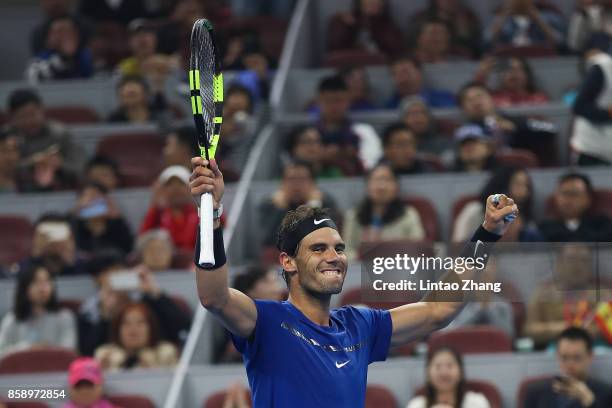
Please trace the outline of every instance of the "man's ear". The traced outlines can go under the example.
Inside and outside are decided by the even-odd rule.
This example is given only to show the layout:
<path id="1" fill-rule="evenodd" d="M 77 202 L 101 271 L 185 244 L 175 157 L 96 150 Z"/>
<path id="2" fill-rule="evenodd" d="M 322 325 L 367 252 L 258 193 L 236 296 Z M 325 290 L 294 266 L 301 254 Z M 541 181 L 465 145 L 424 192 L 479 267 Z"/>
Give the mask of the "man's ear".
<path id="1" fill-rule="evenodd" d="M 285 252 L 281 252 L 279 256 L 279 258 L 280 264 L 283 270 L 287 272 L 295 272 L 297 269 L 294 258 L 290 256 Z"/>

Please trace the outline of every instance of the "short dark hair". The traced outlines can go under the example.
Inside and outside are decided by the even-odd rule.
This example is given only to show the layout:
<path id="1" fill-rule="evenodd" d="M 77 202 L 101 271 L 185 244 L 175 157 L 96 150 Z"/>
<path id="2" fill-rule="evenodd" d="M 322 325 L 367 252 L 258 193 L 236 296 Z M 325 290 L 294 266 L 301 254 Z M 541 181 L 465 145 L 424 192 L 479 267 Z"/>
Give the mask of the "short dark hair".
<path id="1" fill-rule="evenodd" d="M 27 89 L 18 89 L 12 92 L 9 97 L 7 105 L 10 113 L 13 113 L 21 108 L 26 105 L 33 103 L 37 105 L 42 105 L 42 100 L 37 92 L 32 89 Z"/>
<path id="2" fill-rule="evenodd" d="M 248 100 L 249 107 L 247 112 L 252 114 L 254 105 L 254 98 L 252 92 L 246 87 L 237 83 L 233 83 L 229 88 L 226 93 L 225 97 L 226 101 L 232 95 L 237 94 L 241 94 L 246 96 Z"/>
<path id="3" fill-rule="evenodd" d="M 106 248 L 100 250 L 93 254 L 93 255 L 87 264 L 87 270 L 93 277 L 97 277 L 108 269 L 114 266 L 124 266 L 126 262 L 122 253 L 116 249 Z"/>
<path id="4" fill-rule="evenodd" d="M 268 274 L 268 270 L 262 266 L 258 265 L 254 265 L 249 267 L 243 272 L 235 276 L 232 286 L 236 289 L 246 294 L 255 287 L 256 284 Z"/>
<path id="5" fill-rule="evenodd" d="M 192 157 L 200 156 L 200 151 L 197 145 L 197 134 L 196 130 L 193 126 L 185 125 L 186 126 L 181 126 L 168 133 L 171 134 L 175 134 L 180 144 L 188 148 Z"/>
<path id="6" fill-rule="evenodd" d="M 561 175 L 558 181 L 558 186 L 568 181 L 575 180 L 580 180 L 585 184 L 588 194 L 592 196 L 594 192 L 594 189 L 591 180 L 589 176 L 585 174 L 576 172 L 569 172 Z"/>
<path id="7" fill-rule="evenodd" d="M 117 84 L 116 89 L 118 91 L 124 86 L 129 83 L 133 83 L 132 82 L 140 84 L 144 89 L 146 93 L 149 93 L 149 86 L 146 80 L 142 76 L 138 75 L 124 75 L 126 76 L 122 76 Z"/>
<path id="8" fill-rule="evenodd" d="M 306 168 L 309 173 L 310 177 L 314 180 L 316 176 L 313 166 L 309 163 L 303 160 L 297 159 L 295 159 L 288 162 L 287 162 L 283 168 L 283 177 L 286 170 L 287 169 L 291 167 L 301 167 Z"/>
<path id="9" fill-rule="evenodd" d="M 37 271 L 43 269 L 48 272 L 51 280 L 54 281 L 54 275 L 46 268 L 42 262 L 34 260 L 30 260 L 22 270 L 20 270 L 17 276 L 17 280 L 15 302 L 13 311 L 16 319 L 19 321 L 24 321 L 29 319 L 32 314 L 32 306 L 31 301 L 29 298 L 28 290 L 33 281 L 35 280 Z M 54 283 L 51 295 L 45 307 L 46 311 L 57 311 L 59 307 L 56 288 Z"/>
<path id="10" fill-rule="evenodd" d="M 413 134 L 413 131 L 403 123 L 397 122 L 386 127 L 382 134 L 382 138 L 383 147 L 386 147 L 390 141 L 393 134 L 400 131 L 404 131 Z"/>
<path id="11" fill-rule="evenodd" d="M 85 169 L 86 173 L 94 167 L 99 166 L 107 167 L 111 168 L 117 177 L 119 177 L 119 168 L 117 162 L 108 156 L 99 154 L 91 158 L 86 164 Z"/>
<path id="12" fill-rule="evenodd" d="M 582 328 L 578 327 L 569 327 L 562 331 L 559 335 L 557 339 L 557 345 L 563 339 L 571 341 L 580 341 L 584 342 L 588 352 L 591 353 L 593 349 L 593 340 L 591 336 L 588 331 Z"/>
<path id="13" fill-rule="evenodd" d="M 473 88 L 479 88 L 484 90 L 488 93 L 490 94 L 491 92 L 489 88 L 485 85 L 481 83 L 473 81 L 465 84 L 461 87 L 457 95 L 457 99 L 459 103 L 460 106 L 463 105 L 464 99 L 468 91 Z"/>
<path id="14" fill-rule="evenodd" d="M 323 78 L 319 83 L 318 88 L 319 93 L 325 92 L 329 92 L 346 91 L 348 90 L 346 83 L 342 77 L 338 75 L 328 76 Z"/>
<path id="15" fill-rule="evenodd" d="M 106 195 L 110 192 L 109 191 L 107 187 L 102 184 L 99 183 L 94 181 L 85 181 L 80 187 L 78 191 L 78 194 L 82 194 L 86 189 L 92 188 L 96 190 L 100 193 Z"/>
<path id="16" fill-rule="evenodd" d="M 420 71 L 422 70 L 422 66 L 419 60 L 413 56 L 409 55 L 400 55 L 391 59 L 389 63 L 389 67 L 392 67 L 396 65 L 404 62 L 408 62 L 412 64 Z"/>

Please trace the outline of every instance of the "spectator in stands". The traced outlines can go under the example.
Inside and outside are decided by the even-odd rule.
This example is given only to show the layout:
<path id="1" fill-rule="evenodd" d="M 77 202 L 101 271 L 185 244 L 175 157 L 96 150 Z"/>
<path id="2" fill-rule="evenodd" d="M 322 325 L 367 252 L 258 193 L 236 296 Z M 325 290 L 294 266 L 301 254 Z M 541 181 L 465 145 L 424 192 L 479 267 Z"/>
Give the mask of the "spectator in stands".
<path id="1" fill-rule="evenodd" d="M 240 57 L 241 65 L 244 69 L 236 76 L 236 82 L 246 87 L 252 94 L 254 101 L 264 100 L 268 100 L 269 96 L 274 72 L 272 68 L 273 64 L 272 60 L 265 52 L 258 38 L 256 37 L 245 43 Z"/>
<path id="2" fill-rule="evenodd" d="M 296 0 L 231 0 L 232 11 L 234 15 L 242 17 L 267 16 L 271 15 L 280 18 L 289 20 L 296 3 Z"/>
<path id="3" fill-rule="evenodd" d="M 26 77 L 32 83 L 48 80 L 59 80 L 89 78 L 93 75 L 94 71 L 92 54 L 86 45 L 78 23 L 73 17 L 65 15 L 55 18 L 50 22 L 44 50 L 37 54 L 35 58 L 26 69 Z"/>
<path id="4" fill-rule="evenodd" d="M 176 365 L 178 358 L 178 351 L 175 345 L 161 339 L 160 335 L 159 322 L 150 308 L 144 303 L 130 303 L 123 308 L 112 322 L 111 343 L 98 347 L 95 352 L 95 357 L 105 370 L 170 367 Z"/>
<path id="5" fill-rule="evenodd" d="M 484 408 L 489 408 L 490 404 L 483 394 L 467 390 L 464 365 L 462 356 L 455 350 L 449 347 L 442 347 L 435 350 L 429 350 L 426 363 L 426 375 L 427 381 L 425 385 L 425 395 L 420 395 L 415 397 L 408 403 L 407 408 L 446 407 L 446 406 L 457 407 Z"/>
<path id="6" fill-rule="evenodd" d="M 277 272 L 272 269 L 267 269 L 261 266 L 255 265 L 249 267 L 244 271 L 234 277 L 232 287 L 240 291 L 253 299 L 266 300 L 283 300 L 284 292 L 280 284 Z M 238 362 L 242 361 L 242 356 L 235 348 L 231 340 L 227 331 L 220 324 L 216 323 L 213 333 L 214 337 L 215 350 L 213 354 L 214 364 Z"/>
<path id="7" fill-rule="evenodd" d="M 366 69 L 362 66 L 351 66 L 340 70 L 339 75 L 344 81 L 347 86 L 351 100 L 350 111 L 353 112 L 374 110 L 375 108 L 374 103 L 372 102 L 370 93 L 371 91 Z"/>
<path id="8" fill-rule="evenodd" d="M 557 250 L 555 265 L 552 278 L 543 282 L 535 289 L 528 304 L 526 320 L 523 330 L 524 336 L 532 338 L 537 349 L 547 347 L 565 328 L 574 326 L 581 327 L 589 331 L 592 336 L 600 340 L 601 334 L 596 322 L 593 318 L 598 305 L 591 293 L 599 287 L 593 251 L 588 244 L 565 244 Z M 599 294 L 603 300 L 609 298 L 610 291 L 603 289 Z"/>
<path id="9" fill-rule="evenodd" d="M 17 136 L 14 135 L 9 132 L 0 131 L 0 193 L 13 193 L 18 191 L 18 169 L 20 157 L 18 142 Z"/>
<path id="10" fill-rule="evenodd" d="M 384 152 L 383 159 L 391 168 L 396 175 L 405 175 L 425 173 L 431 171 L 428 165 L 417 156 L 417 141 L 413 132 L 406 126 L 402 123 L 395 123 L 388 126 L 383 133 L 382 140 Z"/>
<path id="11" fill-rule="evenodd" d="M 400 194 L 399 180 L 389 164 L 383 163 L 378 165 L 370 171 L 367 177 L 367 187 L 366 196 L 358 207 L 350 210 L 346 213 L 343 234 L 346 246 L 346 253 L 349 258 L 355 258 L 360 243 L 373 242 L 382 242 L 386 240 L 402 239 L 418 241 L 425 239 L 425 234 L 421 219 L 417 210 L 403 203 Z"/>
<path id="12" fill-rule="evenodd" d="M 230 176 L 229 181 L 237 181 L 246 163 L 256 135 L 256 119 L 253 114 L 254 109 L 252 93 L 246 88 L 240 85 L 234 84 L 228 90 L 225 96 L 223 112 L 223 122 L 221 128 L 221 133 L 223 136 L 223 141 L 219 146 L 220 165 L 225 177 L 226 172 Z"/>
<path id="13" fill-rule="evenodd" d="M 20 271 L 17 277 L 16 295 L 13 310 L 5 315 L 0 326 L 0 356 L 13 352 L 31 348 L 61 347 L 75 350 L 77 341 L 75 321 L 71 311 L 60 309 L 57 298 L 56 285 L 53 274 L 41 263 L 31 263 L 28 267 Z"/>
<path id="14" fill-rule="evenodd" d="M 612 406 L 612 389 L 609 385 L 590 377 L 589 373 L 593 358 L 593 340 L 587 331 L 575 327 L 563 330 L 557 339 L 557 350 L 556 355 L 559 365 L 560 375 L 530 384 L 526 390 L 524 400 L 519 402 L 524 408 L 553 407 L 585 407 L 602 408 Z"/>
<path id="15" fill-rule="evenodd" d="M 148 84 L 143 78 L 136 76 L 128 76 L 121 79 L 117 87 L 117 95 L 119 102 L 119 107 L 109 115 L 108 122 L 146 123 L 152 121 L 162 121 L 167 119 L 167 105 L 165 97 L 163 93 L 159 88 L 151 89 Z"/>
<path id="16" fill-rule="evenodd" d="M 78 316 L 79 328 L 79 350 L 82 355 L 93 355 L 96 348 L 110 341 L 111 324 L 125 305 L 135 296 L 147 305 L 153 311 L 161 326 L 161 335 L 163 339 L 179 345 L 185 338 L 190 326 L 190 317 L 159 287 L 152 272 L 143 267 L 139 267 L 135 270 L 127 270 L 122 254 L 111 250 L 107 250 L 95 255 L 89 263 L 89 271 L 95 278 L 97 289 L 97 294 L 89 298 L 81 305 Z M 138 275 L 138 287 L 127 287 L 122 281 L 112 277 L 121 272 L 127 272 Z"/>
<path id="17" fill-rule="evenodd" d="M 507 146 L 531 150 L 538 156 L 539 162 L 543 165 L 552 165 L 556 163 L 556 147 L 554 140 L 557 135 L 557 130 L 555 125 L 546 120 L 516 116 L 508 116 L 497 111 L 490 92 L 484 85 L 472 82 L 463 86 L 458 95 L 459 102 L 468 122 L 484 127 L 488 133 L 492 135 L 497 145 Z"/>
<path id="18" fill-rule="evenodd" d="M 145 77 L 144 65 L 147 60 L 155 55 L 157 46 L 157 36 L 155 30 L 142 19 L 135 19 L 128 26 L 128 30 L 130 35 L 129 40 L 129 45 L 131 56 L 124 59 L 120 62 L 117 68 L 119 75 L 124 76 L 138 76 Z"/>
<path id="19" fill-rule="evenodd" d="M 425 86 L 421 65 L 416 59 L 409 57 L 401 57 L 394 60 L 390 65 L 390 70 L 394 85 L 394 93 L 385 106 L 389 109 L 397 109 L 405 98 L 419 96 L 432 108 L 441 108 L 454 107 L 456 104 L 454 95 L 448 91 L 435 89 Z"/>
<path id="20" fill-rule="evenodd" d="M 71 135 L 64 126 L 54 121 L 48 120 L 45 116 L 44 107 L 41 99 L 37 93 L 30 89 L 18 89 L 11 93 L 7 102 L 9 113 L 9 131 L 18 136 L 21 156 L 24 163 L 34 163 L 34 179 L 38 181 L 38 185 L 51 185 L 57 178 L 56 173 L 65 173 L 67 178 L 69 173 L 78 174 L 82 169 L 85 157 L 82 147 L 74 142 Z"/>
<path id="21" fill-rule="evenodd" d="M 82 35 L 84 43 L 87 43 L 92 31 L 91 25 L 84 19 L 73 12 L 73 0 L 40 0 L 40 7 L 44 17 L 43 21 L 35 27 L 30 36 L 31 49 L 32 55 L 36 55 L 45 50 L 47 34 L 51 23 L 55 18 L 62 17 L 69 14 L 77 24 Z"/>
<path id="22" fill-rule="evenodd" d="M 422 25 L 417 35 L 416 42 L 413 52 L 418 61 L 422 64 L 426 64 L 445 63 L 452 59 L 456 59 L 460 56 L 452 54 L 450 33 L 450 29 L 444 22 L 432 20 Z"/>
<path id="23" fill-rule="evenodd" d="M 570 143 L 572 148 L 578 155 L 577 164 L 581 166 L 612 165 L 612 100 L 608 95 L 612 87 L 608 74 L 612 71 L 612 58 L 608 53 L 610 46 L 610 38 L 606 35 L 599 35 L 592 38 L 586 48 L 583 59 L 587 71 L 573 106 L 574 118 L 572 136 Z"/>
<path id="24" fill-rule="evenodd" d="M 69 218 L 63 215 L 54 213 L 48 213 L 41 216 L 36 222 L 34 226 L 34 233 L 31 253 L 31 257 L 24 262 L 26 266 L 29 262 L 42 263 L 53 275 L 60 277 L 87 274 L 83 258 L 77 252 L 74 231 L 70 222 Z"/>
<path id="25" fill-rule="evenodd" d="M 567 37 L 567 44 L 569 49 L 575 52 L 580 53 L 585 51 L 591 37 L 596 33 L 600 33 L 608 37 L 612 36 L 612 2 L 608 0 L 576 0 L 576 8 L 571 17 Z"/>
<path id="26" fill-rule="evenodd" d="M 594 191 L 590 178 L 586 175 L 578 173 L 567 173 L 560 177 L 554 197 L 554 202 L 556 215 L 552 218 L 541 223 L 540 229 L 546 241 L 559 242 L 608 242 L 612 241 L 612 221 L 604 215 L 594 215 L 589 212 L 592 205 Z"/>
<path id="27" fill-rule="evenodd" d="M 161 173 L 155 186 L 151 205 L 146 214 L 140 229 L 140 235 L 151 229 L 161 228 L 169 232 L 176 247 L 190 251 L 194 248 L 196 240 L 196 234 L 199 223 L 198 212 L 192 201 L 189 190 L 189 182 L 190 172 L 183 166 L 170 166 Z"/>
<path id="28" fill-rule="evenodd" d="M 110 193 L 121 186 L 121 177 L 118 165 L 112 158 L 104 155 L 96 155 L 90 159 L 85 166 L 85 181 L 86 183 L 90 182 L 97 183 L 105 187 Z"/>
<path id="29" fill-rule="evenodd" d="M 410 129 L 416 138 L 418 152 L 436 155 L 440 157 L 443 162 L 449 162 L 448 158 L 452 153 L 453 146 L 451 137 L 442 134 L 438 128 L 437 124 L 431 113 L 427 104 L 421 97 L 406 98 L 402 103 L 401 108 L 401 119 L 406 126 Z"/>
<path id="30" fill-rule="evenodd" d="M 488 46 L 492 48 L 511 47 L 540 46 L 555 49 L 563 45 L 565 28 L 565 23 L 562 16 L 555 10 L 545 6 L 541 3 L 537 3 L 533 0 L 505 0 L 491 24 L 486 31 L 485 36 Z"/>
<path id="31" fill-rule="evenodd" d="M 289 156 L 289 160 L 307 162 L 313 170 L 316 178 L 335 178 L 342 177 L 344 173 L 343 169 L 336 163 L 326 163 L 323 156 L 323 146 L 321 134 L 317 127 L 310 125 L 305 126 L 300 126 L 291 130 L 286 137 L 285 144 L 285 149 Z"/>
<path id="32" fill-rule="evenodd" d="M 158 52 L 165 54 L 179 55 L 185 66 L 187 64 L 190 50 L 189 43 L 191 31 L 194 23 L 197 19 L 209 17 L 215 9 L 213 7 L 205 9 L 205 3 L 198 0 L 176 0 L 173 10 L 167 23 L 161 26 L 157 33 L 158 37 Z"/>
<path id="33" fill-rule="evenodd" d="M 65 408 L 120 408 L 103 398 L 104 392 L 104 387 L 103 370 L 99 363 L 94 359 L 87 357 L 81 357 L 71 363 L 68 372 L 69 395 L 70 401 L 62 406 Z"/>
<path id="34" fill-rule="evenodd" d="M 336 205 L 332 198 L 327 194 L 320 190 L 316 183 L 313 170 L 308 163 L 297 161 L 288 163 L 284 167 L 281 183 L 279 187 L 272 196 L 265 200 L 260 206 L 260 230 L 264 239 L 264 245 L 269 246 L 276 245 L 277 232 L 283 217 L 287 211 L 295 209 L 301 205 L 306 204 L 318 208 L 329 208 L 336 214 Z"/>
<path id="35" fill-rule="evenodd" d="M 531 105 L 538 104 L 545 104 L 549 102 L 548 96 L 543 92 L 537 89 L 534 76 L 530 66 L 525 58 L 517 57 L 512 57 L 508 59 L 498 59 L 492 56 L 488 56 L 482 59 L 475 76 L 475 81 L 486 86 L 488 82 L 490 74 L 494 69 L 500 71 L 500 80 L 498 86 L 492 93 L 492 97 L 495 104 L 498 108 L 503 108 L 518 105 L 527 104 Z"/>
<path id="36" fill-rule="evenodd" d="M 477 16 L 468 7 L 463 4 L 461 0 L 429 0 L 427 8 L 414 14 L 410 19 L 407 25 L 409 32 L 408 39 L 415 39 L 422 26 L 429 21 L 439 21 L 444 23 L 450 30 L 452 47 L 456 50 L 464 50 L 473 57 L 479 55 L 481 46 L 481 28 Z"/>
<path id="37" fill-rule="evenodd" d="M 107 190 L 103 185 L 93 182 L 89 182 L 82 188 L 74 210 L 75 224 L 75 236 L 78 249 L 84 253 L 89 255 L 104 248 L 111 248 L 121 251 L 125 256 L 132 250 L 133 242 L 133 235 L 127 222 L 121 214 L 119 208 L 109 195 Z"/>
<path id="38" fill-rule="evenodd" d="M 189 125 L 190 126 L 182 126 L 173 130 L 166 134 L 165 139 L 165 145 L 163 151 L 163 168 L 178 165 L 188 168 L 191 166 L 190 162 L 192 157 L 199 156 L 200 152 L 196 140 L 196 131 L 194 127 Z"/>
<path id="39" fill-rule="evenodd" d="M 332 17 L 328 24 L 327 36 L 328 42 L 328 50 L 333 51 L 337 50 L 360 49 L 373 53 L 381 53 L 393 56 L 401 52 L 402 48 L 400 39 L 402 34 L 393 21 L 390 14 L 388 0 L 355 0 L 353 4 L 353 10 L 348 12 L 341 12 Z"/>
<path id="40" fill-rule="evenodd" d="M 175 251 L 174 245 L 171 237 L 167 230 L 160 229 L 153 229 L 141 235 L 138 239 L 136 245 L 136 252 L 142 265 L 152 272 L 159 272 L 171 269 L 173 255 Z"/>
<path id="41" fill-rule="evenodd" d="M 484 210 L 483 204 L 490 195 L 501 193 L 513 198 L 520 209 L 520 213 L 502 239 L 506 241 L 533 242 L 543 241 L 542 237 L 533 219 L 533 204 L 534 194 L 532 181 L 526 169 L 519 167 L 502 167 L 493 174 L 481 191 L 479 200 L 468 202 L 454 221 L 452 242 L 465 242 L 470 238 L 473 230 L 477 228 L 481 221 Z"/>
<path id="42" fill-rule="evenodd" d="M 346 175 L 357 175 L 363 173 L 363 167 L 368 168 L 374 165 L 380 158 L 382 154 L 382 148 L 377 133 L 371 125 L 363 123 L 352 123 L 349 117 L 349 112 L 351 101 L 347 86 L 343 79 L 338 76 L 330 76 L 322 79 L 319 85 L 317 101 L 319 110 L 319 120 L 318 127 L 323 138 L 324 149 L 323 156 L 326 162 L 338 163 L 344 170 Z"/>
<path id="43" fill-rule="evenodd" d="M 107 23 L 112 22 L 124 25 L 133 20 L 140 17 L 145 17 L 147 13 L 146 4 L 146 0 L 80 0 L 79 7 L 79 13 L 97 23 Z"/>
<path id="44" fill-rule="evenodd" d="M 495 158 L 495 145 L 492 136 L 486 133 L 486 129 L 481 126 L 472 124 L 462 126 L 456 130 L 455 134 L 456 152 L 455 163 L 453 167 L 453 171 L 458 172 L 480 172 L 494 169 L 497 165 Z"/>

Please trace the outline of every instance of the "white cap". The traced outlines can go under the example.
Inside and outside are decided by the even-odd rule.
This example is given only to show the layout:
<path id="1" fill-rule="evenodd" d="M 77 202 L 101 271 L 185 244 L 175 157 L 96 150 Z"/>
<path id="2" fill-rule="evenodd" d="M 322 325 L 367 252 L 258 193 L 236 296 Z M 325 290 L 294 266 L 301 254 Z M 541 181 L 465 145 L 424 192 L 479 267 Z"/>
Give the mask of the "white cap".
<path id="1" fill-rule="evenodd" d="M 174 165 L 168 167 L 162 171 L 158 178 L 159 182 L 163 184 L 167 183 L 171 178 L 177 178 L 187 185 L 189 185 L 190 173 L 188 169 L 182 166 L 178 165 Z"/>

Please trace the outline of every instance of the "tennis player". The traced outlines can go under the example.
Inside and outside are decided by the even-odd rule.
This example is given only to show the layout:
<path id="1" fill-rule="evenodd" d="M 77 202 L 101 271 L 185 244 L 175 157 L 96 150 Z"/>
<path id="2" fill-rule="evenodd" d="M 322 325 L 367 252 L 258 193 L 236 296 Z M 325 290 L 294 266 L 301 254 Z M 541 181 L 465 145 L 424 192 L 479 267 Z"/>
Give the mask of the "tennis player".
<path id="1" fill-rule="evenodd" d="M 349 306 L 330 310 L 330 297 L 341 292 L 348 264 L 344 250 L 345 246 L 335 223 L 326 211 L 303 206 L 288 212 L 282 222 L 278 237 L 279 259 L 289 290 L 288 301 L 271 301 L 255 300 L 228 286 L 228 270 L 219 219 L 224 186 L 223 177 L 215 161 L 208 162 L 200 157 L 192 159 L 191 193 L 198 203 L 200 193 L 212 192 L 215 212 L 214 249 L 216 264 L 206 269 L 196 264 L 200 254 L 195 255 L 197 287 L 200 301 L 230 332 L 235 346 L 243 355 L 255 407 L 317 407 L 352 408 L 364 406 L 368 364 L 385 360 L 390 347 L 421 338 L 446 325 L 461 311 L 464 303 L 424 301 L 395 308 L 388 311 Z M 492 195 L 487 202 L 484 222 L 460 256 L 486 257 L 511 222 L 506 216 L 519 213 L 512 199 L 502 195 L 497 202 Z"/>

